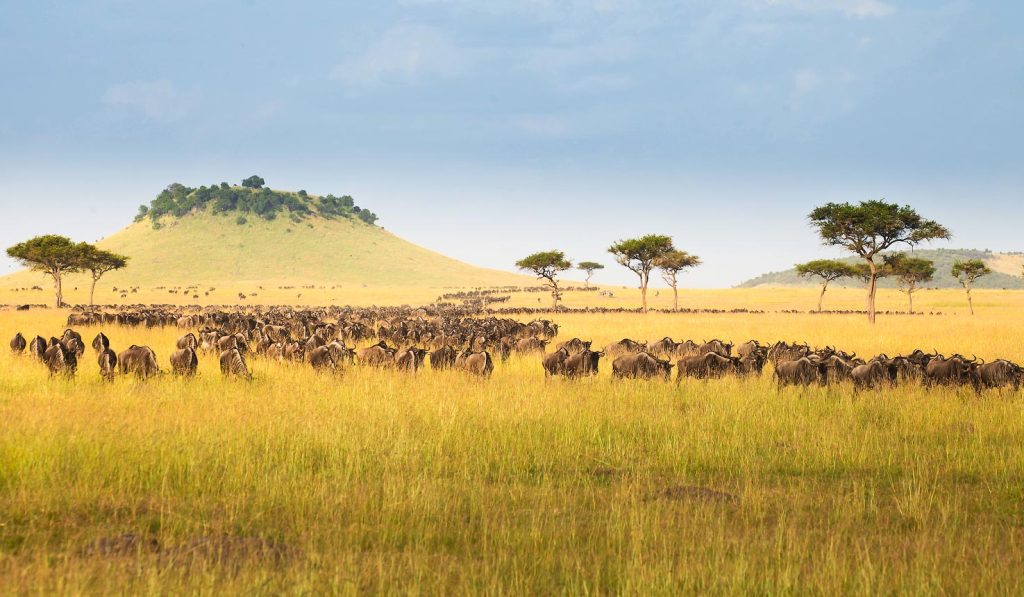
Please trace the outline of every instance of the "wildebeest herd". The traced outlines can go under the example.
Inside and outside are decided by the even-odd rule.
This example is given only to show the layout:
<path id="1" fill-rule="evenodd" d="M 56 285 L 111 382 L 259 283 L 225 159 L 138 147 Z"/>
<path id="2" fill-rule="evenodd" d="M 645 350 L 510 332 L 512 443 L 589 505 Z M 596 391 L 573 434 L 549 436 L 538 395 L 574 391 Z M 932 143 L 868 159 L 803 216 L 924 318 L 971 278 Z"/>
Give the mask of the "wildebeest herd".
<path id="1" fill-rule="evenodd" d="M 728 376 L 760 376 L 769 362 L 778 387 L 850 383 L 856 391 L 906 384 L 938 385 L 981 389 L 1009 387 L 1019 391 L 1024 372 L 1019 365 L 1004 359 L 987 362 L 957 354 L 948 356 L 918 349 L 897 357 L 881 354 L 866 359 L 834 347 L 814 348 L 805 343 L 747 341 L 739 346 L 720 340 L 678 342 L 669 337 L 648 343 L 625 338 L 595 351 L 591 342 L 575 338 L 558 343 L 552 352 L 547 352 L 559 330 L 556 323 L 541 319 L 525 323 L 506 318 L 469 316 L 459 310 L 395 308 L 335 308 L 315 309 L 271 308 L 240 311 L 209 309 L 197 313 L 171 308 L 73 313 L 61 337 L 34 336 L 29 342 L 20 332 L 9 343 L 13 352 L 31 354 L 45 364 L 51 375 L 74 375 L 87 347 L 73 325 L 175 327 L 184 331 L 169 356 L 170 373 L 182 376 L 196 375 L 201 355 L 215 355 L 225 376 L 251 379 L 247 359 L 256 356 L 276 361 L 304 364 L 316 370 L 338 373 L 353 365 L 415 372 L 428 363 L 432 369 L 454 369 L 485 378 L 493 373 L 495 359 L 506 360 L 513 354 L 539 354 L 544 375 L 573 379 L 597 375 L 602 357 L 612 358 L 612 378 L 670 379 L 675 368 L 677 383 L 689 378 L 706 379 Z M 162 372 L 154 349 L 135 345 L 116 353 L 102 331 L 91 341 L 101 376 L 110 381 L 118 374 L 147 379 Z"/>

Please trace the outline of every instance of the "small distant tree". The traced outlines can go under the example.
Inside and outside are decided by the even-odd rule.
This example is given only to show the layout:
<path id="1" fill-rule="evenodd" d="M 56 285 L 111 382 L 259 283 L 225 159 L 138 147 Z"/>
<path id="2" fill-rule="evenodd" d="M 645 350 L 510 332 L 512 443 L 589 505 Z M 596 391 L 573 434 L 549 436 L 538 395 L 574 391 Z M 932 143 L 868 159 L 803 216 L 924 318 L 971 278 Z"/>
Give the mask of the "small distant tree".
<path id="1" fill-rule="evenodd" d="M 241 181 L 242 186 L 246 188 L 255 189 L 261 189 L 265 184 L 265 180 L 261 177 L 257 175 L 253 175 Z"/>
<path id="2" fill-rule="evenodd" d="M 650 234 L 639 238 L 623 240 L 612 245 L 607 251 L 615 256 L 616 262 L 637 274 L 639 278 L 642 298 L 642 311 L 647 314 L 647 291 L 651 272 L 654 268 L 656 260 L 673 249 L 672 239 L 670 236 Z"/>
<path id="3" fill-rule="evenodd" d="M 79 247 L 81 254 L 81 269 L 89 273 L 92 279 L 88 306 L 93 307 L 96 286 L 101 277 L 106 273 L 126 267 L 129 258 L 125 256 L 99 249 L 92 245 L 82 243 Z"/>
<path id="4" fill-rule="evenodd" d="M 881 200 L 871 200 L 854 205 L 849 203 L 829 203 L 813 210 L 809 215 L 810 224 L 816 229 L 824 245 L 842 247 L 863 259 L 867 270 L 867 293 L 866 304 L 869 322 L 875 323 L 877 282 L 880 277 L 882 264 L 876 261 L 880 254 L 896 245 L 903 244 L 912 247 L 927 241 L 952 238 L 950 231 L 935 221 L 925 219 L 909 206 L 901 206 Z"/>
<path id="5" fill-rule="evenodd" d="M 62 280 L 64 274 L 81 271 L 83 255 L 81 246 L 76 244 L 66 237 L 57 235 L 44 235 L 22 242 L 7 249 L 7 254 L 25 266 L 48 275 L 54 280 L 56 303 L 57 308 L 63 307 Z"/>
<path id="6" fill-rule="evenodd" d="M 585 271 L 587 275 L 585 281 L 585 285 L 589 288 L 589 283 L 595 271 L 604 269 L 603 265 L 599 263 L 591 261 L 584 261 L 577 264 L 577 270 Z"/>
<path id="7" fill-rule="evenodd" d="M 813 277 L 820 278 L 822 282 L 817 308 L 820 314 L 823 310 L 823 299 L 830 283 L 839 279 L 860 277 L 861 271 L 855 266 L 839 260 L 823 259 L 795 265 L 797 275 L 803 278 L 809 278 Z"/>
<path id="8" fill-rule="evenodd" d="M 562 272 L 572 268 L 572 264 L 561 251 L 552 250 L 532 254 L 516 262 L 516 266 L 521 269 L 532 272 L 537 278 L 544 281 L 546 287 L 550 289 L 553 300 L 553 305 L 556 309 L 561 296 L 557 276 Z"/>
<path id="9" fill-rule="evenodd" d="M 673 290 L 673 311 L 678 312 L 678 275 L 688 268 L 692 268 L 700 265 L 701 261 L 699 257 L 677 249 L 672 249 L 659 256 L 655 261 L 656 267 L 661 270 L 663 279 Z"/>
<path id="10" fill-rule="evenodd" d="M 913 294 L 919 290 L 921 285 L 932 280 L 936 272 L 936 268 L 933 261 L 921 258 L 909 257 L 902 253 L 896 253 L 884 256 L 884 263 L 889 275 L 897 279 L 900 291 L 906 294 L 908 298 L 908 313 L 913 315 Z"/>
<path id="11" fill-rule="evenodd" d="M 993 272 L 981 259 L 960 260 L 958 259 L 954 261 L 951 269 L 951 273 L 960 283 L 966 291 L 970 313 L 974 315 L 972 296 L 972 289 L 975 282 L 980 278 Z"/>

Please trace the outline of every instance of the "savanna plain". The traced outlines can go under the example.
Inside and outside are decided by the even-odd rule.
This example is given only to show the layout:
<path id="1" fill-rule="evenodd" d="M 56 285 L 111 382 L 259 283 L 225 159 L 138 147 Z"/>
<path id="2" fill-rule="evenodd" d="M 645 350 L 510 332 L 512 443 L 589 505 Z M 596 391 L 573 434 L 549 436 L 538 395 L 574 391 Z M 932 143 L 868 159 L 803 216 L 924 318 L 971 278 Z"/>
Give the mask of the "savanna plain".
<path id="1" fill-rule="evenodd" d="M 676 594 L 1021 594 L 1024 590 L 1024 402 L 1020 393 L 902 386 L 855 394 L 848 385 L 776 389 L 769 366 L 759 379 L 613 381 L 607 360 L 596 379 L 545 379 L 538 356 L 512 355 L 485 381 L 453 371 L 405 373 L 352 366 L 335 375 L 252 356 L 252 381 L 222 379 L 215 356 L 203 356 L 197 377 L 100 380 L 90 347 L 74 379 L 50 378 L 42 364 L 0 350 L 0 593 L 177 593 Z M 561 328 L 558 341 L 578 336 L 601 346 L 619 339 L 801 340 L 871 355 L 921 349 L 1024 361 L 1024 293 L 976 290 L 976 316 L 967 315 L 962 292 L 922 292 L 915 300 L 923 315 L 882 315 L 873 327 L 859 314 L 808 314 L 818 298 L 814 288 L 682 293 L 680 306 L 765 310 L 761 313 L 547 313 Z M 314 289 L 297 298 L 297 290 L 258 293 L 266 302 L 425 304 L 441 290 Z M 181 328 L 76 327 L 88 341 L 102 329 L 117 350 L 141 343 L 155 348 L 163 369 Z M 0 311 L 0 338 L 60 335 L 67 310 Z M 614 299 L 592 292 L 567 294 L 568 306 L 634 306 L 635 291 L 616 289 Z M 860 291 L 831 290 L 825 307 L 857 309 Z M 903 309 L 902 294 L 883 290 L 880 309 Z M 536 306 L 536 293 L 513 296 L 508 306 Z M 255 289 L 220 289 L 226 302 Z M 151 288 L 139 291 L 151 303 L 168 299 Z M 667 306 L 663 290 L 654 305 Z"/>

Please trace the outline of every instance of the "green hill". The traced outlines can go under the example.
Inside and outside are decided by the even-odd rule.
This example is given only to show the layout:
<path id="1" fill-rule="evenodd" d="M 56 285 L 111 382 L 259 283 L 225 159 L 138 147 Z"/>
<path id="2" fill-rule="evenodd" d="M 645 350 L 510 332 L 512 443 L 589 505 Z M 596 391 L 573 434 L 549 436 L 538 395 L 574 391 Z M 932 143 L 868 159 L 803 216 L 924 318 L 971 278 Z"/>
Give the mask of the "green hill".
<path id="1" fill-rule="evenodd" d="M 173 184 L 136 217 L 136 222 L 97 243 L 97 247 L 130 256 L 128 268 L 105 275 L 102 286 L 220 284 L 247 282 L 274 284 L 363 284 L 370 286 L 471 287 L 475 286 L 530 285 L 534 280 L 516 274 L 472 266 L 408 242 L 375 225 L 376 216 L 345 197 L 334 200 L 298 193 L 229 187 L 206 202 L 179 203 L 180 199 L 195 195 L 198 190 Z M 49 288 L 49 281 L 36 272 L 22 271 L 0 278 L 0 286 L 13 287 L 40 285 Z M 67 278 L 71 285 L 86 284 L 84 275 L 72 275 Z M 230 194 L 238 200 L 234 205 L 219 200 Z M 274 197 L 294 197 L 294 204 L 279 202 Z"/>
<path id="2" fill-rule="evenodd" d="M 978 280 L 975 287 L 994 289 L 1024 289 L 1024 278 L 1021 274 L 1024 267 L 1024 253 L 999 253 L 969 249 L 932 249 L 907 252 L 915 257 L 932 260 L 937 268 L 935 279 L 925 287 L 932 288 L 950 288 L 959 287 L 957 280 L 951 276 L 950 271 L 954 260 L 981 259 L 992 269 L 993 273 Z M 815 286 L 820 283 L 813 278 L 809 279 L 800 278 L 793 269 L 783 271 L 767 273 L 744 282 L 736 287 L 743 288 L 751 288 L 761 286 Z M 841 286 L 861 286 L 862 282 L 851 280 L 841 280 L 834 284 Z M 895 287 L 895 282 L 890 280 L 881 280 L 880 287 Z M 854 258 L 842 259 L 850 264 L 863 262 Z"/>

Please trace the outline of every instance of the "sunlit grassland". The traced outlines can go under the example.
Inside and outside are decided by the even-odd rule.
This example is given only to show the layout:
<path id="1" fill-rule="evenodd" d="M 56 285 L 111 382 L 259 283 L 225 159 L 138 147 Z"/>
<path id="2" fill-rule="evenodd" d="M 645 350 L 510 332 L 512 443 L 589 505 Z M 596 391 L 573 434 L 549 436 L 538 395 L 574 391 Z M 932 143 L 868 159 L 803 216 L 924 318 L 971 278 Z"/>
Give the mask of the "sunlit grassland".
<path id="1" fill-rule="evenodd" d="M 545 381 L 535 356 L 498 363 L 493 379 L 483 383 L 456 373 L 368 371 L 357 367 L 337 377 L 253 358 L 253 382 L 223 381 L 212 356 L 204 357 L 197 380 L 100 381 L 90 348 L 75 381 L 49 380 L 40 364 L 12 356 L 0 346 L 0 586 L 7 592 L 269 592 L 596 593 L 670 594 L 690 589 L 716 593 L 1021 593 L 1024 584 L 1024 419 L 1021 395 L 907 388 L 855 396 L 848 387 L 777 392 L 769 374 L 763 379 L 673 383 L 612 382 L 605 362 L 600 378 L 575 382 Z M 885 316 L 872 328 L 858 315 L 740 314 L 557 314 L 563 339 L 578 335 L 601 345 L 620 338 L 802 339 L 868 353 L 924 347 L 1024 360 L 1023 326 L 1017 293 L 990 293 L 976 316 Z M 0 312 L 0 337 L 59 333 L 66 311 Z M 163 367 L 179 330 L 106 328 L 115 348 L 144 343 L 156 349 Z M 98 555 L 91 545 L 127 533 L 158 542 L 162 549 Z M 758 296 L 720 292 L 699 295 L 742 303 Z M 706 488 L 729 495 L 700 494 L 682 487 Z M 88 341 L 98 328 L 79 328 Z M 806 289 L 790 298 L 813 299 Z"/>

